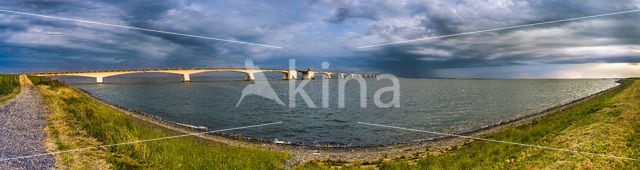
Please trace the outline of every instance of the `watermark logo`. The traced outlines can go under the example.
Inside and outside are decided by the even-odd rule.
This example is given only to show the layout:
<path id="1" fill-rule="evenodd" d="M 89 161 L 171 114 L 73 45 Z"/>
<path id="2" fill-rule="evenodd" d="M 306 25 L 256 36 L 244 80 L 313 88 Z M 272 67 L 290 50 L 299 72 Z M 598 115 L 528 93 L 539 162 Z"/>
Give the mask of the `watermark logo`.
<path id="1" fill-rule="evenodd" d="M 353 73 L 332 72 L 326 71 L 300 70 L 296 70 L 295 65 L 295 59 L 289 59 L 289 70 L 275 70 L 283 73 L 283 79 L 289 80 L 288 96 L 289 98 L 288 108 L 295 108 L 298 95 L 302 99 L 309 108 L 317 108 L 316 104 L 310 97 L 305 88 L 312 79 L 315 79 L 315 74 L 322 74 L 322 97 L 321 108 L 329 108 L 329 96 L 330 92 L 329 85 L 329 79 L 333 79 L 332 75 L 337 75 L 338 83 L 338 108 L 345 108 L 345 92 L 347 82 L 353 80 L 358 83 L 360 91 L 360 108 L 367 108 L 367 92 L 368 88 L 366 78 L 374 78 L 378 81 L 383 81 L 387 80 L 392 82 L 392 85 L 378 89 L 373 96 L 373 102 L 376 107 L 381 108 L 400 107 L 400 84 L 398 78 L 391 74 L 371 75 L 365 75 Z M 263 73 L 265 71 L 275 71 L 273 70 L 262 70 L 256 66 L 251 59 L 246 59 L 245 64 L 247 78 L 254 81 L 242 90 L 242 94 L 236 106 L 237 107 L 241 104 L 244 98 L 250 95 L 255 95 L 272 100 L 280 105 L 285 106 L 276 93 Z M 383 93 L 391 93 L 392 97 L 387 103 L 382 100 Z M 329 68 L 330 64 L 325 61 L 321 65 L 324 70 Z M 296 82 L 298 72 L 302 72 L 302 80 Z"/>
<path id="2" fill-rule="evenodd" d="M 236 108 L 237 108 L 246 96 L 251 95 L 255 95 L 263 97 L 269 99 L 273 100 L 280 105 L 284 106 L 285 104 L 280 99 L 273 88 L 271 86 L 266 77 L 259 68 L 255 65 L 251 59 L 245 59 L 245 68 L 248 70 L 255 70 L 258 72 L 250 72 L 247 74 L 253 74 L 251 78 L 254 79 L 254 83 L 247 86 L 243 89 L 241 97 L 237 103 Z"/>

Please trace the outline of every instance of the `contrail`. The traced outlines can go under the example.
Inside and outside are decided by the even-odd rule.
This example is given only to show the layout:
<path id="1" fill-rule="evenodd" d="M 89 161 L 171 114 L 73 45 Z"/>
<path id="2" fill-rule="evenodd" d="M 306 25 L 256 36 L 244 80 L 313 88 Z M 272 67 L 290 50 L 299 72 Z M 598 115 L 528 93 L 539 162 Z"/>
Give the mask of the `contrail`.
<path id="1" fill-rule="evenodd" d="M 234 130 L 258 127 L 279 124 L 283 122 L 273 122 L 275 123 L 270 123 L 248 126 L 240 127 L 211 131 L 196 133 L 192 133 L 181 135 L 173 136 L 158 138 L 144 140 L 122 143 L 106 145 L 97 146 L 77 149 L 67 150 L 63 151 L 53 152 L 39 154 L 24 156 L 9 158 L 4 159 L 0 159 L 0 162 L 13 160 L 20 159 L 24 159 L 34 157 L 50 155 L 73 152 L 79 152 L 94 149 L 105 148 L 117 146 L 124 145 L 139 143 L 154 141 L 169 139 L 176 138 L 199 135 L 204 134 L 211 133 Z"/>
<path id="2" fill-rule="evenodd" d="M 515 145 L 544 149 L 553 150 L 567 152 L 580 154 L 584 154 L 597 156 L 604 157 L 620 159 L 636 161 L 640 161 L 639 159 L 630 158 L 601 154 L 587 152 L 571 150 L 543 146 L 526 144 L 512 142 L 504 141 L 489 139 L 480 138 L 469 136 L 460 135 L 452 134 L 437 132 L 423 130 L 407 128 L 394 126 L 384 125 L 371 123 L 361 122 L 356 122 L 359 124 L 389 128 L 396 129 L 411 131 L 418 132 L 436 134 L 440 135 L 457 137 L 462 138 L 478 140 L 493 142 L 500 143 Z"/>
<path id="3" fill-rule="evenodd" d="M 494 31 L 511 29 L 525 27 L 540 25 L 555 23 L 586 19 L 607 16 L 616 15 L 629 13 L 640 12 L 640 9 L 636 9 L 638 10 L 634 10 L 619 12 L 603 14 L 573 18 L 558 20 L 542 22 L 522 25 L 506 27 L 498 28 L 483 30 L 468 32 L 452 34 L 439 36 L 431 37 L 416 39 L 402 41 L 385 43 L 369 45 L 362 46 L 356 47 L 359 48 L 368 48 L 372 47 L 388 45 L 397 44 L 407 43 L 426 40 L 443 38 L 464 35 L 480 33 Z"/>
<path id="4" fill-rule="evenodd" d="M 14 11 L 10 10 L 0 9 L 1 12 L 31 16 L 41 17 L 45 18 L 62 20 L 83 23 L 101 25 L 129 29 L 144 31 L 159 33 L 175 35 L 204 39 L 221 41 L 235 43 L 259 46 L 273 48 L 282 48 L 282 47 L 270 45 L 254 43 L 240 41 L 225 39 L 216 38 L 204 36 L 188 34 L 173 32 L 157 30 L 144 28 L 127 26 L 121 25 L 111 24 L 105 23 L 86 20 L 77 19 L 61 17 L 45 15 L 30 13 Z"/>

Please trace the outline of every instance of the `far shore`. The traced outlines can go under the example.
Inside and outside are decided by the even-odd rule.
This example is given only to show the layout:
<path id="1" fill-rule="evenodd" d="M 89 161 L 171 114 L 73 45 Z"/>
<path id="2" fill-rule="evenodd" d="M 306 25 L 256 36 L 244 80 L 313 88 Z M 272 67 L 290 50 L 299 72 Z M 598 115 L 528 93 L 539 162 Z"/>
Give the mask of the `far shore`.
<path id="1" fill-rule="evenodd" d="M 294 157 L 285 164 L 286 167 L 291 167 L 312 160 L 340 160 L 349 162 L 358 161 L 371 162 L 396 157 L 422 155 L 445 152 L 450 149 L 472 141 L 474 140 L 455 137 L 444 137 L 435 139 L 399 144 L 376 146 L 352 147 L 333 147 L 311 146 L 293 145 L 273 143 L 273 141 L 264 141 L 254 140 L 221 134 L 207 134 L 203 135 L 195 135 L 201 138 L 224 143 L 230 145 L 248 147 L 255 146 L 266 147 L 270 149 L 288 152 Z M 552 112 L 580 102 L 593 97 L 620 87 L 620 85 L 611 88 L 582 98 L 535 113 L 508 121 L 502 122 L 459 134 L 460 135 L 479 137 L 496 132 L 502 129 L 526 124 L 532 120 L 543 117 Z M 207 128 L 196 127 L 176 122 L 162 120 L 144 113 L 136 112 L 102 100 L 81 89 L 71 86 L 72 87 L 86 96 L 98 102 L 111 108 L 132 116 L 137 119 L 174 131 L 182 133 L 193 133 L 206 132 Z M 622 83 L 620 80 L 616 82 Z"/>

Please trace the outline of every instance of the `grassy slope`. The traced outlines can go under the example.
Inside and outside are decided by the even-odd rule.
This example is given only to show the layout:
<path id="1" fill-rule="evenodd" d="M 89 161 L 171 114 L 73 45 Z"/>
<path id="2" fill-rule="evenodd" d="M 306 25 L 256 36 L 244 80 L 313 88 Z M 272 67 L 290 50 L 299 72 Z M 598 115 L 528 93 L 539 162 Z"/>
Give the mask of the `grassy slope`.
<path id="1" fill-rule="evenodd" d="M 287 153 L 271 151 L 261 148 L 242 148 L 199 139 L 192 137 L 186 137 L 110 147 L 105 149 L 95 149 L 87 151 L 60 154 L 57 160 L 61 168 L 84 169 L 103 169 L 110 168 L 122 169 L 141 168 L 164 169 L 175 169 L 221 168 L 237 168 L 270 169 L 282 168 L 282 163 L 291 157 Z M 48 141 L 50 150 L 65 150 L 150 139 L 176 135 L 175 133 L 149 124 L 133 118 L 127 115 L 109 108 L 90 99 L 64 84 L 44 78 L 29 76 L 33 83 L 37 85 L 37 89 L 44 97 L 53 113 L 48 116 L 48 126 L 46 130 L 49 135 Z"/>
<path id="2" fill-rule="evenodd" d="M 0 103 L 3 103 L 8 100 L 16 96 L 20 91 L 20 87 L 18 77 L 20 75 L 12 74 L 1 74 L 0 72 Z"/>
<path id="3" fill-rule="evenodd" d="M 507 128 L 483 137 L 491 139 L 567 149 L 588 152 L 640 159 L 640 79 L 625 79 L 625 84 L 618 88 L 549 114 L 545 117 L 536 119 L 530 123 L 512 128 Z M 589 155 L 571 153 L 484 141 L 476 141 L 438 155 L 430 155 L 420 158 L 416 161 L 411 161 L 407 158 L 399 158 L 375 164 L 378 168 L 385 169 L 518 169 L 597 168 L 606 167 L 620 169 L 636 169 L 640 166 L 640 162 Z M 310 168 L 327 169 L 322 165 L 313 161 L 299 167 L 306 169 Z"/>

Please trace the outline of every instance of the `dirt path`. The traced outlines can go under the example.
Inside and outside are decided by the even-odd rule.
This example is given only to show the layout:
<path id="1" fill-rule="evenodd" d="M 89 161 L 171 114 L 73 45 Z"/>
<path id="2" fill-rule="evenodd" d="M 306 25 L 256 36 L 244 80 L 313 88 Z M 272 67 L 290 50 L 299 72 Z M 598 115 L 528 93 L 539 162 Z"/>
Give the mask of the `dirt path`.
<path id="1" fill-rule="evenodd" d="M 39 156 L 35 157 L 11 160 L 2 160 L 17 157 L 37 154 L 46 153 L 46 148 L 42 142 L 46 137 L 46 133 L 43 131 L 46 126 L 46 116 L 47 112 L 44 109 L 45 104 L 42 100 L 42 96 L 35 91 L 33 86 L 26 76 L 20 75 L 21 91 L 17 96 L 0 107 L 0 169 L 50 169 L 55 167 L 55 160 L 50 156 Z"/>

